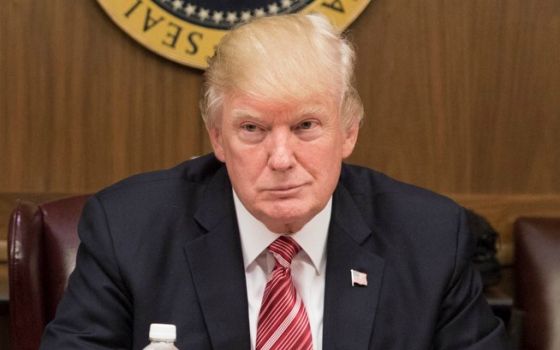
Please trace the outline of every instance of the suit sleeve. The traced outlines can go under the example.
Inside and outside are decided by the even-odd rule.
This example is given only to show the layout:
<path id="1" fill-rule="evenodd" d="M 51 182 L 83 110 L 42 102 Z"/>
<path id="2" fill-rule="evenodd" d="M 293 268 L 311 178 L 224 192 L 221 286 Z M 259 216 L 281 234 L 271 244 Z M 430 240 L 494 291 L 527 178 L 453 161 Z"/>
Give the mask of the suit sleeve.
<path id="1" fill-rule="evenodd" d="M 132 341 L 131 331 L 132 327 L 132 305 L 130 296 L 121 277 L 111 235 L 111 231 L 106 215 L 100 202 L 96 197 L 92 197 L 86 205 L 78 229 L 81 242 L 77 253 L 76 266 L 69 279 L 67 290 L 58 307 L 55 319 L 47 326 L 43 336 L 40 349 L 44 350 L 85 349 L 130 349 Z"/>
<path id="2" fill-rule="evenodd" d="M 479 273 L 470 262 L 474 246 L 473 238 L 467 228 L 465 211 L 461 209 L 460 211 L 456 242 L 455 266 L 442 303 L 434 343 L 434 349 L 489 350 L 498 350 L 507 349 L 507 341 L 503 323 L 494 316 L 484 297 L 482 284 Z"/>

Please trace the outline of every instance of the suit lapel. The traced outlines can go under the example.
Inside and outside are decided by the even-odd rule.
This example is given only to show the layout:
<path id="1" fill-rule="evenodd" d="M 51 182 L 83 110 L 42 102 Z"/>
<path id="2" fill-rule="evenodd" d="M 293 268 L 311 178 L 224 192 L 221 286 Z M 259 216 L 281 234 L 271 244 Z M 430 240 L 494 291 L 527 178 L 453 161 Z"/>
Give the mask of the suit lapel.
<path id="1" fill-rule="evenodd" d="M 230 185 L 224 167 L 214 178 L 208 187 L 204 201 L 195 215 L 197 222 L 208 231 L 200 237 L 186 244 L 184 248 L 192 275 L 193 280 L 204 316 L 213 349 L 250 349 L 250 337 L 248 319 L 248 309 L 245 277 L 241 247 Z"/>
<path id="2" fill-rule="evenodd" d="M 195 219 L 207 232 L 200 237 L 187 243 L 184 248 L 186 256 L 204 316 L 213 349 L 250 349 L 247 295 L 241 246 L 230 184 L 224 167 L 218 172 L 209 185 L 200 208 L 195 215 Z M 371 230 L 364 222 L 351 196 L 340 183 L 333 196 L 333 211 L 327 246 L 327 263 L 323 335 L 323 350 L 344 349 L 367 349 L 373 332 L 373 327 L 382 281 L 384 265 L 383 259 L 369 251 L 363 246 L 371 236 Z M 352 269 L 367 273 L 368 287 L 352 287 L 350 271 Z"/>
<path id="3" fill-rule="evenodd" d="M 340 183 L 333 196 L 333 211 L 327 246 L 327 263 L 323 336 L 323 349 L 327 350 L 342 349 L 367 349 L 373 332 L 373 327 L 382 281 L 384 265 L 384 260 L 366 249 L 363 245 L 371 237 L 371 231 L 360 216 L 359 211 L 350 195 Z M 367 274 L 368 287 L 353 287 L 351 283 L 351 268 Z"/>

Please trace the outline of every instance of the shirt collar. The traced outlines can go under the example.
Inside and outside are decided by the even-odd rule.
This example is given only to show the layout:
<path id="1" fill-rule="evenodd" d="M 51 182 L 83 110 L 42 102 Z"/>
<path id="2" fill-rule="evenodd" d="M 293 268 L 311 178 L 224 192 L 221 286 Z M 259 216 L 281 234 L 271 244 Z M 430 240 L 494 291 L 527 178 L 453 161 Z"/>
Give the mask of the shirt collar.
<path id="1" fill-rule="evenodd" d="M 234 191 L 233 192 L 234 201 L 240 234 L 245 269 L 280 235 L 272 232 L 261 222 L 252 215 L 245 207 Z M 314 217 L 299 231 L 289 235 L 296 241 L 311 260 L 317 272 L 320 273 L 320 268 L 325 262 L 325 255 L 326 242 L 331 215 L 332 203 L 332 196 L 323 209 Z"/>

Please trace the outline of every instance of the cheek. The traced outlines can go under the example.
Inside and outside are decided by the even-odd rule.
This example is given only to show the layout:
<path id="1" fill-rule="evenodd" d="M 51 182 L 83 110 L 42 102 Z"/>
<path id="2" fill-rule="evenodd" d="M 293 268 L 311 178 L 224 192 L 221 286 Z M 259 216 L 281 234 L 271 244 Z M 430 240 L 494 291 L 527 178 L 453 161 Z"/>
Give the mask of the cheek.
<path id="1" fill-rule="evenodd" d="M 315 144 L 303 144 L 296 148 L 301 159 L 305 159 L 307 164 L 312 168 L 320 172 L 325 172 L 327 170 L 332 168 L 342 161 L 342 148 L 340 142 L 334 139 L 328 139 L 323 142 Z M 328 174 L 323 174 L 324 176 Z"/>
<path id="2" fill-rule="evenodd" d="M 338 181 L 342 160 L 341 154 L 342 150 L 339 143 L 333 142 L 323 147 L 319 147 L 315 149 L 312 149 L 307 152 L 308 169 L 313 172 L 314 177 L 321 182 L 321 186 L 320 191 L 329 191 Z"/>
<path id="3" fill-rule="evenodd" d="M 232 186 L 236 192 L 244 202 L 249 200 L 254 197 L 254 187 L 253 185 L 255 181 L 253 171 L 242 163 L 233 162 L 234 166 L 227 166 L 228 172 Z"/>
<path id="4" fill-rule="evenodd" d="M 227 160 L 226 165 L 227 163 L 230 173 L 230 175 L 235 177 L 235 180 L 240 183 L 254 183 L 266 166 L 266 158 L 260 149 L 253 147 L 234 147 L 228 149 Z"/>
<path id="5" fill-rule="evenodd" d="M 323 148 L 318 149 L 309 149 L 303 152 L 304 156 L 299 159 L 305 159 L 301 162 L 303 167 L 315 180 L 317 185 L 314 191 L 319 194 L 323 192 L 327 192 L 331 191 L 338 181 L 340 170 L 342 160 L 339 153 L 341 149 Z"/>

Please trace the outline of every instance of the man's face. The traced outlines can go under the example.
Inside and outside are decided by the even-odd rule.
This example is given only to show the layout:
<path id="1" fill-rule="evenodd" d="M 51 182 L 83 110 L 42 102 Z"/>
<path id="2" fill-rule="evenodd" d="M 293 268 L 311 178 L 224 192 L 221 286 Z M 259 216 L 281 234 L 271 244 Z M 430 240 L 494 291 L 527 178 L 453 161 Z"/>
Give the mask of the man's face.
<path id="1" fill-rule="evenodd" d="M 225 163 L 234 189 L 246 208 L 273 232 L 286 233 L 298 231 L 324 207 L 335 189 L 340 173 L 342 160 L 351 154 L 357 138 L 358 129 L 357 125 L 347 130 L 342 126 L 336 101 L 324 97 L 297 102 L 274 102 L 258 100 L 243 95 L 225 97 L 221 118 L 214 128 L 210 129 L 209 133 L 216 156 Z"/>

